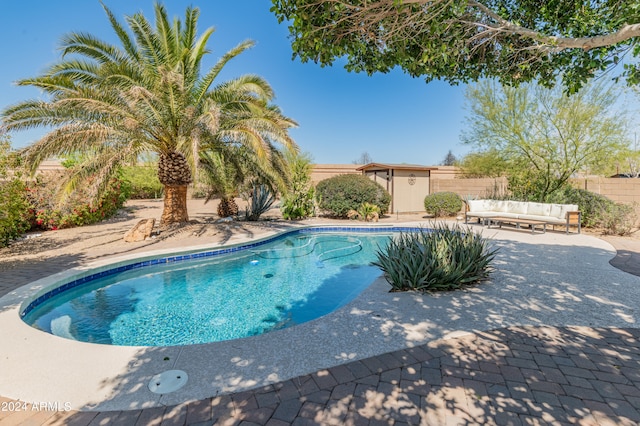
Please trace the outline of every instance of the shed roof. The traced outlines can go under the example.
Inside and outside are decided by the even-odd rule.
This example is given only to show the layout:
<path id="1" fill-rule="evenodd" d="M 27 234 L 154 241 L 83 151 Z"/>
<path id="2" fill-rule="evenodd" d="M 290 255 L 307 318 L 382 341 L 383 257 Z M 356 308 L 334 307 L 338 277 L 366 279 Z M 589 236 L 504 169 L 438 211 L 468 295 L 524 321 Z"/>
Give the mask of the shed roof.
<path id="1" fill-rule="evenodd" d="M 381 163 L 369 163 L 355 169 L 359 171 L 380 170 L 386 170 L 390 169 L 401 170 L 427 171 L 432 170 L 437 170 L 437 167 L 432 167 L 420 165 L 401 163 L 403 164 Z"/>

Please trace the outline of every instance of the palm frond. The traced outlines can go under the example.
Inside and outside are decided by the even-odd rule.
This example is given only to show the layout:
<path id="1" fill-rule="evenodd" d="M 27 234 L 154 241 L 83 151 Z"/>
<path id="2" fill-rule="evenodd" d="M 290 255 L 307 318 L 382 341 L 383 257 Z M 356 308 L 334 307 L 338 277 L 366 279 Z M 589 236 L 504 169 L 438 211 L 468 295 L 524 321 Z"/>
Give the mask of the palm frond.
<path id="1" fill-rule="evenodd" d="M 210 88 L 216 78 L 227 63 L 234 58 L 256 44 L 252 41 L 248 40 L 241 43 L 227 52 L 218 61 L 203 77 L 196 86 L 194 94 L 194 103 L 200 103 L 202 99 Z"/>
<path id="2" fill-rule="evenodd" d="M 254 45 L 253 41 L 244 41 L 225 53 L 209 70 L 201 72 L 202 60 L 211 51 L 206 47 L 215 29 L 209 28 L 198 36 L 197 23 L 200 14 L 198 8 L 187 8 L 183 19 L 170 19 L 164 6 L 155 4 L 155 23 L 151 23 L 140 13 L 127 16 L 121 24 L 106 5 L 101 4 L 120 43 L 115 46 L 86 33 L 70 33 L 61 40 L 62 58 L 39 76 L 21 80 L 17 84 L 40 88 L 47 96 L 47 100 L 29 100 L 6 108 L 2 113 L 2 128 L 8 130 L 39 128 L 53 129 L 23 152 L 32 170 L 49 157 L 90 150 L 67 184 L 70 189 L 88 175 L 98 176 L 96 182 L 111 174 L 120 161 L 135 161 L 135 156 L 147 151 L 165 155 L 179 154 L 195 172 L 201 171 L 204 179 L 214 179 L 209 183 L 223 192 L 237 192 L 241 185 L 257 181 L 275 191 L 286 181 L 285 162 L 278 148 L 297 149 L 287 131 L 297 124 L 270 104 L 275 95 L 273 89 L 263 77 L 248 74 L 217 84 L 216 78 L 228 62 Z"/>
<path id="3" fill-rule="evenodd" d="M 162 47 L 162 43 L 154 31 L 152 26 L 142 14 L 138 13 L 126 18 L 134 36 L 141 55 L 140 62 L 152 75 L 154 68 L 159 67 L 166 63 L 166 57 L 163 53 Z"/>
<path id="4" fill-rule="evenodd" d="M 114 46 L 88 33 L 70 33 L 62 37 L 60 50 L 62 51 L 62 58 L 71 54 L 77 54 L 93 60 L 100 64 L 112 62 L 117 62 L 122 60 L 126 57 L 121 50 Z"/>

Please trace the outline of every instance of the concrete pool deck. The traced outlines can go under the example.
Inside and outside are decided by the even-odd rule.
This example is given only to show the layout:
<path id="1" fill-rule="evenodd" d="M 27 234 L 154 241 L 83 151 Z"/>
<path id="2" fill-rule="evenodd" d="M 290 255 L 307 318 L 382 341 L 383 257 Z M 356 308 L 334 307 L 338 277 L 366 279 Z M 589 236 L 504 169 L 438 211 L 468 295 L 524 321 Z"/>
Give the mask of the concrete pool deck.
<path id="1" fill-rule="evenodd" d="M 388 293 L 388 286 L 381 278 L 348 306 L 319 320 L 248 339 L 185 347 L 159 348 L 127 348 L 85 344 L 38 332 L 23 324 L 15 314 L 15 306 L 22 296 L 20 285 L 65 269 L 65 259 L 35 266 L 27 261 L 13 267 L 9 279 L 3 271 L 0 316 L 0 403 L 0 424 L 104 424 L 112 422 L 123 424 L 238 424 L 243 421 L 258 424 L 479 424 L 536 423 L 637 424 L 640 420 L 640 336 L 637 325 L 640 303 L 640 278 L 611 266 L 617 258 L 628 269 L 637 264 L 640 242 L 624 239 L 613 244 L 624 246 L 624 260 L 609 243 L 588 235 L 542 234 L 475 227 L 500 247 L 495 272 L 488 282 L 462 292 L 433 295 Z M 189 383 L 177 392 L 159 397 L 145 388 L 153 375 L 175 367 L 189 373 Z M 88 262 L 78 262 L 86 265 L 104 261 L 106 254 Z M 226 244 L 253 236 L 244 235 L 227 239 Z M 101 227 L 93 227 L 97 238 Z"/>

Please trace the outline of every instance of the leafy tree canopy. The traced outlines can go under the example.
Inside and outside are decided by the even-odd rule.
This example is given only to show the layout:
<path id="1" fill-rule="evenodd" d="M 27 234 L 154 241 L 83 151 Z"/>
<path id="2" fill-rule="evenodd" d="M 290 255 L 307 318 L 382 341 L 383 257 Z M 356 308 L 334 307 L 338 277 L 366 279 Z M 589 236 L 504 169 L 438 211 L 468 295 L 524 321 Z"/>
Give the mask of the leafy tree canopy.
<path id="1" fill-rule="evenodd" d="M 304 62 L 311 60 L 329 66 L 338 58 L 346 57 L 347 70 L 366 73 L 387 72 L 398 66 L 413 77 L 422 76 L 428 81 L 442 79 L 454 84 L 493 77 L 512 85 L 537 79 L 550 87 L 560 74 L 569 90 L 576 91 L 590 78 L 618 64 L 626 56 L 622 74 L 630 84 L 640 84 L 640 65 L 637 60 L 640 55 L 640 3 L 636 0 L 483 0 L 273 0 L 272 10 L 280 21 L 288 21 L 294 54 Z"/>
<path id="2" fill-rule="evenodd" d="M 497 149 L 492 148 L 485 151 L 480 151 L 472 152 L 464 156 L 459 165 L 462 171 L 462 176 L 466 178 L 478 178 L 489 177 L 493 178 L 505 175 L 508 167 L 507 161 Z"/>
<path id="3" fill-rule="evenodd" d="M 467 97 L 469 103 L 468 130 L 463 136 L 464 142 L 475 147 L 479 152 L 500 154 L 496 158 L 506 162 L 509 177 L 517 176 L 520 183 L 535 186 L 527 193 L 534 193 L 537 200 L 544 201 L 547 196 L 564 185 L 576 173 L 585 171 L 592 172 L 601 170 L 620 152 L 628 147 L 625 113 L 616 106 L 617 94 L 610 85 L 590 84 L 572 96 L 562 93 L 559 87 L 549 89 L 533 84 L 524 84 L 517 88 L 501 86 L 494 82 L 484 81 L 468 88 Z"/>

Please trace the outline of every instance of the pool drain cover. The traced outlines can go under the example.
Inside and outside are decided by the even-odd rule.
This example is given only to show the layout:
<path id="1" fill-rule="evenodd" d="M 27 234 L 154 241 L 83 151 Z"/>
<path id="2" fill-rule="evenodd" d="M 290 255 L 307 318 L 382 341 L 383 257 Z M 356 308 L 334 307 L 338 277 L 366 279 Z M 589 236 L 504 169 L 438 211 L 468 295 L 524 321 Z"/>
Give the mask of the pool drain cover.
<path id="1" fill-rule="evenodd" d="M 188 377 L 187 372 L 180 370 L 169 370 L 153 376 L 148 386 L 150 391 L 159 394 L 165 394 L 173 392 L 179 389 L 186 384 Z"/>

